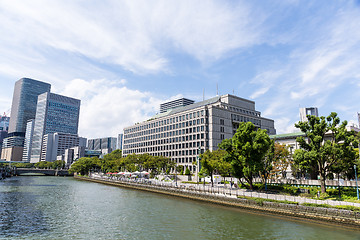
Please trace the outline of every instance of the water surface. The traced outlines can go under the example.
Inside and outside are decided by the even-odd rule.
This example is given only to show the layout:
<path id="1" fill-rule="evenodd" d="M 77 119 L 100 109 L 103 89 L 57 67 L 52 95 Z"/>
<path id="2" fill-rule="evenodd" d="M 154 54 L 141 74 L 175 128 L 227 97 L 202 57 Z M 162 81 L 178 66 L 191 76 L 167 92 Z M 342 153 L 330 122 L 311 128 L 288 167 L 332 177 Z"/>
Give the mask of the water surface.
<path id="1" fill-rule="evenodd" d="M 356 231 L 342 227 L 329 226 L 267 215 L 255 214 L 240 210 L 194 201 L 141 191 L 126 189 L 63 177 L 21 176 L 7 179 L 0 181 L 0 239 L 360 239 L 360 231 Z"/>

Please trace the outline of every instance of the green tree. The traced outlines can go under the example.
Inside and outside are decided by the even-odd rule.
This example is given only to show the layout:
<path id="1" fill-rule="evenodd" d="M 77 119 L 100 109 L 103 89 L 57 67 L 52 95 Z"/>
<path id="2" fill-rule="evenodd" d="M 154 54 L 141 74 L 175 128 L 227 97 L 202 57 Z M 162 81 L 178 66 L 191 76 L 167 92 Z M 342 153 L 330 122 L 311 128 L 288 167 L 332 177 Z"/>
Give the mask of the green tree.
<path id="1" fill-rule="evenodd" d="M 254 124 L 250 122 L 240 123 L 239 127 L 231 140 L 227 140 L 223 142 L 218 146 L 228 152 L 225 158 L 227 161 L 231 161 L 233 175 L 239 179 L 243 177 L 249 185 L 250 189 L 253 189 L 253 179 L 256 174 L 264 170 L 264 158 L 270 146 L 270 139 L 265 130 L 255 128 Z"/>
<path id="2" fill-rule="evenodd" d="M 334 111 L 327 118 L 323 117 L 307 116 L 308 120 L 307 122 L 300 122 L 294 125 L 306 134 L 306 139 L 303 137 L 298 137 L 297 140 L 302 148 L 295 151 L 294 158 L 295 163 L 302 169 L 309 169 L 309 167 L 316 167 L 319 173 L 320 177 L 321 192 L 326 193 L 326 185 L 325 181 L 328 173 L 332 173 L 333 171 L 342 172 L 354 162 L 356 155 L 353 150 L 353 146 L 357 146 L 357 141 L 355 137 L 355 133 L 352 131 L 350 132 L 346 130 L 347 121 L 343 121 L 340 125 L 340 119 Z"/>
<path id="3" fill-rule="evenodd" d="M 65 161 L 61 160 L 57 160 L 53 162 L 52 163 L 51 168 L 54 169 L 60 169 L 64 168 L 65 164 Z"/>
<path id="4" fill-rule="evenodd" d="M 99 164 L 98 158 L 94 158 L 85 157 L 81 158 L 72 164 L 69 170 L 70 173 L 80 173 L 81 175 L 85 175 L 92 169 L 99 167 L 98 162 Z"/>
<path id="5" fill-rule="evenodd" d="M 220 149 L 212 151 L 207 150 L 202 154 L 200 156 L 201 168 L 201 172 L 200 170 L 201 175 L 207 175 L 211 177 L 211 182 L 213 187 L 213 175 L 215 171 L 220 172 L 221 170 L 223 174 L 227 174 L 225 173 L 226 169 L 226 164 L 224 163 L 224 159 L 225 151 Z"/>

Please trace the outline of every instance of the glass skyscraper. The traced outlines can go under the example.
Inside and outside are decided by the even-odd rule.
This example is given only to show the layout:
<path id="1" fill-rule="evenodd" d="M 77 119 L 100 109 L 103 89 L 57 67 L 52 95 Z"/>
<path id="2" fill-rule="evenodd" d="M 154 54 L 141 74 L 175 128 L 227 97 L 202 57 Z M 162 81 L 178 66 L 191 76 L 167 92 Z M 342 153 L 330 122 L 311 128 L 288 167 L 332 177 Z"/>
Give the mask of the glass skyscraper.
<path id="1" fill-rule="evenodd" d="M 27 121 L 35 118 L 36 110 L 37 99 L 38 95 L 46 92 L 50 92 L 51 85 L 47 83 L 35 80 L 28 78 L 22 78 L 15 83 L 14 91 L 11 110 L 11 116 L 9 124 L 8 137 L 4 141 L 2 152 L 2 157 L 8 161 L 21 161 L 23 151 L 26 128 Z"/>
<path id="2" fill-rule="evenodd" d="M 50 84 L 35 80 L 27 78 L 22 78 L 15 83 L 15 85 L 12 103 L 11 112 L 11 116 L 9 126 L 9 134 L 20 136 L 25 136 L 27 121 L 35 118 L 37 101 L 39 95 L 46 92 L 50 92 L 51 86 Z"/>
<path id="3" fill-rule="evenodd" d="M 78 134 L 78 128 L 80 105 L 80 100 L 48 92 L 40 95 L 39 94 L 35 119 L 34 132 L 32 141 L 31 158 L 31 162 L 37 162 L 41 160 L 42 144 L 44 135 L 53 133 Z"/>

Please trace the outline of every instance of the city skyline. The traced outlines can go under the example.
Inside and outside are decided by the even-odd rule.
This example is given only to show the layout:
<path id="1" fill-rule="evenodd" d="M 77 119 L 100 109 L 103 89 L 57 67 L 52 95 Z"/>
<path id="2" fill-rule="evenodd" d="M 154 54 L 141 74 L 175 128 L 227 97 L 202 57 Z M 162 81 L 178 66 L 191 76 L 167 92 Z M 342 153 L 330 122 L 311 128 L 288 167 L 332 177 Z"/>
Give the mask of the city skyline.
<path id="1" fill-rule="evenodd" d="M 296 1 L 283 2 L 231 1 L 222 2 L 210 1 L 199 2 L 181 1 L 172 2 L 156 1 L 124 1 L 118 2 L 106 1 L 101 4 L 88 3 L 86 8 L 79 2 L 8 1 L 0 4 L 0 20 L 4 23 L 0 27 L 3 36 L 0 40 L 0 112 L 6 112 L 10 109 L 14 83 L 23 76 L 50 83 L 54 92 L 82 100 L 78 135 L 90 138 L 116 136 L 126 127 L 150 118 L 160 111 L 159 104 L 183 97 L 200 102 L 205 89 L 205 99 L 228 93 L 255 101 L 256 107 L 264 117 L 274 119 L 277 133 L 294 132 L 294 123 L 299 121 L 299 107 L 317 107 L 320 115 L 327 115 L 332 111 L 338 112 L 340 118 L 357 124 L 357 117 L 360 86 L 359 82 L 360 8 L 359 1 L 320 1 L 307 3 Z"/>

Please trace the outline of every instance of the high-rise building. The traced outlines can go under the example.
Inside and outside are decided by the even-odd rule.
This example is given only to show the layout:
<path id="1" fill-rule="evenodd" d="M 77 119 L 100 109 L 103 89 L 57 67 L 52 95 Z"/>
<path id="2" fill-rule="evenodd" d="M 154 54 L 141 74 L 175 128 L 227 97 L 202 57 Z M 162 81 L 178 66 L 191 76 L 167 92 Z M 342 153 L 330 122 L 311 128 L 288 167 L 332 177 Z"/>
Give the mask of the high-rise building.
<path id="1" fill-rule="evenodd" d="M 28 120 L 27 124 L 25 137 L 24 148 L 23 154 L 22 161 L 30 162 L 31 151 L 32 147 L 32 138 L 33 136 L 35 119 L 31 119 L 29 120 Z"/>
<path id="2" fill-rule="evenodd" d="M 117 139 L 113 137 L 108 137 L 104 138 L 90 139 L 88 141 L 88 149 L 91 150 L 106 150 L 107 153 L 111 153 L 113 151 L 117 149 Z"/>
<path id="3" fill-rule="evenodd" d="M 117 149 L 118 149 L 122 150 L 123 136 L 123 134 L 118 134 L 117 145 Z"/>
<path id="4" fill-rule="evenodd" d="M 3 144 L 2 157 L 8 161 L 21 161 L 23 153 L 24 142 L 27 120 L 35 118 L 37 99 L 38 95 L 46 92 L 50 92 L 51 84 L 46 83 L 28 78 L 22 78 L 15 83 L 14 91 L 11 110 L 11 116 L 9 124 L 8 139 Z"/>
<path id="5" fill-rule="evenodd" d="M 3 141 L 3 139 L 7 137 L 8 135 L 8 130 L 10 117 L 7 117 L 4 112 L 4 114 L 2 117 L 0 114 L 0 156 L 1 158 L 1 153 Z"/>
<path id="6" fill-rule="evenodd" d="M 228 94 L 228 95 L 217 96 L 207 100 L 180 107 L 172 108 L 163 113 L 157 115 L 146 121 L 124 128 L 124 133 L 123 148 L 122 155 L 126 156 L 133 153 L 138 154 L 148 153 L 154 156 L 165 156 L 170 158 L 178 164 L 189 168 L 190 171 L 196 171 L 196 166 L 192 165 L 198 155 L 206 150 L 216 150 L 223 139 L 231 138 L 238 128 L 240 122 L 252 122 L 257 128 L 266 129 L 269 135 L 276 134 L 273 120 L 261 117 L 261 113 L 255 110 L 255 102 Z"/>
<path id="7" fill-rule="evenodd" d="M 318 117 L 318 108 L 314 107 L 310 107 L 306 108 L 300 108 L 300 120 L 301 122 L 305 122 L 308 121 L 307 116 L 308 115 L 310 115 Z"/>
<path id="8" fill-rule="evenodd" d="M 6 131 L 8 132 L 10 117 L 7 117 L 5 114 L 5 112 L 3 116 L 1 114 L 0 117 L 0 131 Z"/>
<path id="9" fill-rule="evenodd" d="M 78 131 L 78 127 L 80 106 L 80 100 L 48 92 L 40 95 L 39 94 L 35 119 L 34 131 L 32 139 L 31 162 L 38 162 L 42 159 L 41 154 L 42 154 L 43 136 L 47 134 L 56 133 L 61 133 L 77 135 Z"/>

